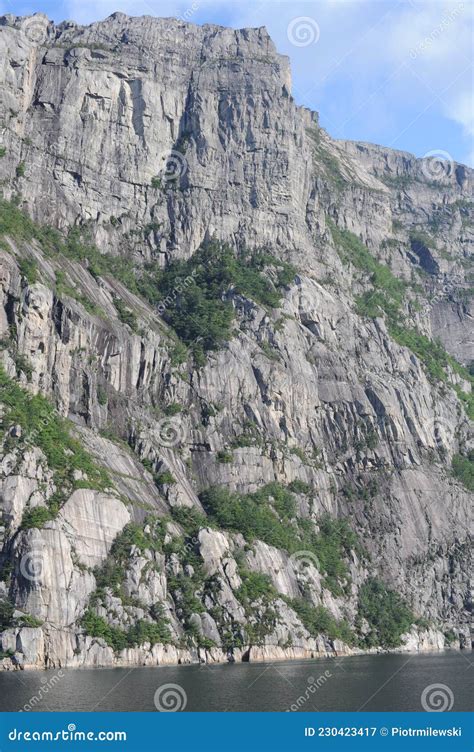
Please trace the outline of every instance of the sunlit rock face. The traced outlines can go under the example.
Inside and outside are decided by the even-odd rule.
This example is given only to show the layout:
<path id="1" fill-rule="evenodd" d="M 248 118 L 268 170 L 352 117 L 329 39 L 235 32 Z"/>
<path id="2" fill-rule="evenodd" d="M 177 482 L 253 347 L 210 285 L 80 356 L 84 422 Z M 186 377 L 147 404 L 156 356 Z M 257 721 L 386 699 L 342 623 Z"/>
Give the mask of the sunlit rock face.
<path id="1" fill-rule="evenodd" d="M 113 275 L 97 275 L 84 259 L 51 254 L 43 242 L 4 231 L 0 245 L 2 367 L 25 390 L 48 397 L 93 461 L 106 469 L 110 483 L 97 488 L 83 469 L 51 519 L 25 527 L 25 515 L 49 508 L 59 487 L 58 474 L 34 433 L 27 442 L 23 425 L 3 428 L 0 478 L 0 600 L 12 604 L 16 615 L 0 634 L 1 666 L 17 667 L 125 665 L 227 660 L 230 651 L 236 660 L 296 658 L 359 650 L 338 635 L 312 632 L 294 604 L 301 599 L 362 635 L 370 628 L 360 616 L 361 587 L 375 577 L 406 600 L 419 623 L 408 627 L 401 648 L 413 650 L 441 649 L 449 632 L 455 646 L 469 647 L 469 531 L 472 494 L 451 471 L 452 458 L 467 453 L 470 425 L 460 393 L 471 390 L 465 372 L 446 365 L 446 380 L 432 376 L 423 358 L 398 337 L 385 314 L 365 316 L 359 298 L 374 288 L 374 268 L 362 268 L 341 249 L 335 229 L 362 242 L 371 258 L 405 283 L 400 312 L 406 325 L 441 343 L 465 367 L 473 360 L 472 295 L 473 171 L 459 164 L 436 164 L 378 146 L 333 140 L 319 127 L 317 115 L 294 103 L 288 59 L 278 54 L 265 29 L 233 29 L 117 14 L 89 26 L 50 23 L 43 15 L 0 20 L 0 176 L 4 199 L 14 199 L 39 225 L 49 224 L 63 233 L 80 226 L 101 251 L 130 260 L 137 274 L 148 265 L 189 258 L 210 239 L 228 243 L 235 251 L 262 249 L 295 266 L 294 280 L 283 288 L 278 306 L 269 308 L 232 289 L 227 293 L 235 311 L 233 336 L 198 368 L 190 357 L 178 364 L 172 354 L 176 339 L 157 309 Z M 328 578 L 326 563 L 303 542 L 297 552 L 205 518 L 199 495 L 213 486 L 248 495 L 273 482 L 293 489 L 295 512 L 284 524 L 289 528 L 306 519 L 321 533 L 324 516 L 346 520 L 360 543 L 340 552 L 346 571 L 337 585 Z M 90 612 L 123 634 L 138 624 L 166 622 L 170 638 L 118 647 L 84 626 L 84 615 Z M 249 573 L 265 575 L 269 604 L 261 594 L 246 600 Z M 195 529 L 186 528 L 175 509 L 182 507 L 200 514 Z M 132 526 L 135 533 L 121 551 L 113 542 Z M 134 313 L 134 326 L 124 319 L 116 300 Z M 24 259 L 34 260 L 36 277 L 25 275 Z M 195 597 L 184 593 L 188 579 Z M 279 505 L 270 493 L 269 510 Z"/>

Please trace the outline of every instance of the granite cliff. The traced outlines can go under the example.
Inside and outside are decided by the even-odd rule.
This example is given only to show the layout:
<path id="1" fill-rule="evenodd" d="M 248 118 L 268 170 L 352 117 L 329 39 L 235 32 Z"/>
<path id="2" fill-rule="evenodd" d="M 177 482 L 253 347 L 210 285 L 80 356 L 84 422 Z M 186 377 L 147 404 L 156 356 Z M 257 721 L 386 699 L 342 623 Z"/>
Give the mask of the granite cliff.
<path id="1" fill-rule="evenodd" d="M 85 28 L 70 22 L 55 25 L 42 15 L 0 18 L 0 279 L 1 283 L 0 664 L 3 668 L 124 665 L 316 656 L 361 650 L 471 648 L 469 572 L 472 501 L 472 423 L 474 172 L 463 165 L 431 157 L 423 159 L 374 145 L 333 140 L 319 125 L 317 114 L 298 106 L 292 97 L 289 60 L 278 54 L 265 29 L 232 29 L 117 13 Z"/>

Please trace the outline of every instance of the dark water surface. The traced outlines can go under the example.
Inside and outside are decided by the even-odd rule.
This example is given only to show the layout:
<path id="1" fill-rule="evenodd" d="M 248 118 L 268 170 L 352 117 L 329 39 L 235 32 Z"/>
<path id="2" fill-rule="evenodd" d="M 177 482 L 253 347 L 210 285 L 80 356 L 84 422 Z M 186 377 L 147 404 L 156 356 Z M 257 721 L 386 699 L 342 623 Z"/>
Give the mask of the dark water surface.
<path id="1" fill-rule="evenodd" d="M 472 710 L 474 697 L 474 655 L 452 651 L 441 654 L 358 656 L 344 658 L 253 664 L 218 665 L 209 667 L 189 666 L 123 669 L 69 670 L 38 672 L 0 672 L 0 711 L 16 711 L 22 709 L 42 711 L 155 711 L 155 702 L 184 705 L 186 711 L 283 711 L 292 707 L 301 711 L 423 711 L 422 696 L 424 691 L 428 702 L 440 702 L 456 711 Z M 440 683 L 445 688 L 438 691 L 429 688 Z M 163 685 L 179 685 L 172 688 Z"/>

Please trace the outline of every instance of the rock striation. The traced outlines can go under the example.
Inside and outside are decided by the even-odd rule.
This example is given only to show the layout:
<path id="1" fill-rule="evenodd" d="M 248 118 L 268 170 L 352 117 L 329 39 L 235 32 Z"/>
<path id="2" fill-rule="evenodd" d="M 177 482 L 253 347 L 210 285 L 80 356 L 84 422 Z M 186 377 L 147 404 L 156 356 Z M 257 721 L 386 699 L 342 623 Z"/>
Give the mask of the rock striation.
<path id="1" fill-rule="evenodd" d="M 182 662 L 298 658 L 382 649 L 430 650 L 450 645 L 470 649 L 470 597 L 472 492 L 465 467 L 472 457 L 470 365 L 473 359 L 472 252 L 474 233 L 473 171 L 460 164 L 423 159 L 375 145 L 334 140 L 318 125 L 318 116 L 293 101 L 288 60 L 277 52 L 265 29 L 234 29 L 117 13 L 86 28 L 70 22 L 55 25 L 42 15 L 0 18 L 0 177 L 3 195 L 0 211 L 0 321 L 3 423 L 0 474 L 0 666 L 6 669 L 70 666 L 153 665 Z M 209 242 L 226 243 L 234 252 L 264 250 L 296 271 L 273 308 L 231 287 L 227 294 L 234 316 L 232 337 L 197 365 L 190 353 L 176 360 L 177 338 L 158 305 L 137 292 L 120 271 L 124 258 L 136 275 L 190 259 Z M 235 501 L 269 488 L 262 505 L 281 527 L 313 531 L 299 546 L 277 546 L 270 535 L 250 537 L 209 511 L 204 492 L 218 487 L 232 493 Z M 391 615 L 403 633 L 396 645 L 377 634 L 367 615 L 379 592 L 394 605 Z M 56 239 L 73 230 L 117 264 L 108 273 L 96 272 L 90 250 L 63 253 Z M 48 424 L 23 423 L 14 381 L 27 401 L 44 397 L 54 408 Z M 49 439 L 64 419 L 74 443 L 58 461 Z M 283 493 L 296 507 L 286 518 L 278 503 Z M 405 603 L 412 616 L 402 630 Z"/>

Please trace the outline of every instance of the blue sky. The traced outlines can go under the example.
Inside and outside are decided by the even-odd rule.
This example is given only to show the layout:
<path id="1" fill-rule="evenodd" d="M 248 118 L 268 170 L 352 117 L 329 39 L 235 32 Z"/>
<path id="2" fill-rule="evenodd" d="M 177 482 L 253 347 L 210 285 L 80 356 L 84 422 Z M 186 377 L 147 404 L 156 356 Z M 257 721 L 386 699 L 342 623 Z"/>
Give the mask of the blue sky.
<path id="1" fill-rule="evenodd" d="M 116 0 L 0 0 L 0 12 L 20 15 L 41 11 L 56 21 L 70 19 L 84 24 L 103 18 L 118 10 L 133 15 L 149 15 L 181 17 L 197 24 L 214 23 L 240 28 L 266 26 L 280 52 L 290 57 L 293 75 L 293 94 L 297 102 L 318 111 L 322 125 L 335 137 L 369 141 L 412 152 L 419 156 L 435 151 L 444 151 L 455 160 L 474 165 L 473 51 L 472 47 L 474 7 L 472 0 L 305 0 Z"/>

